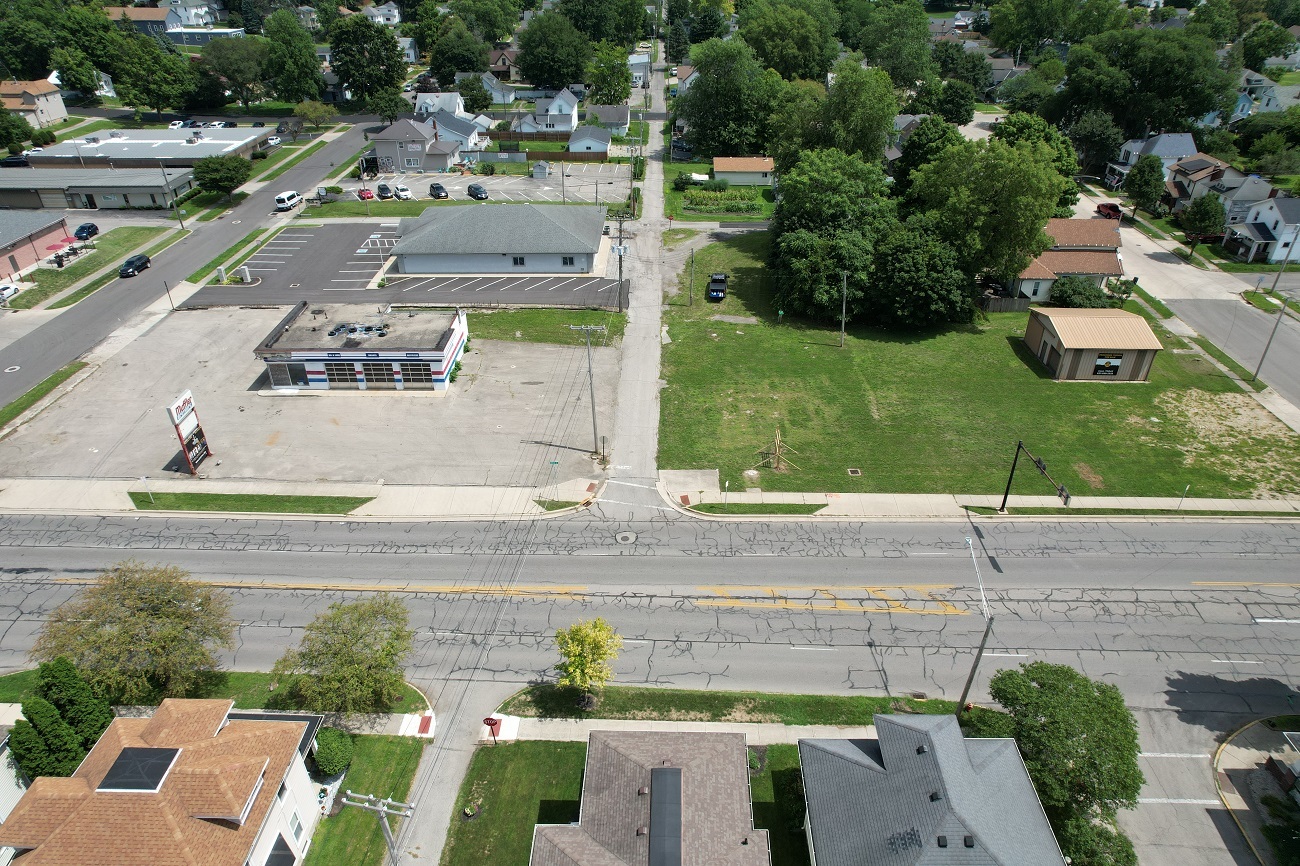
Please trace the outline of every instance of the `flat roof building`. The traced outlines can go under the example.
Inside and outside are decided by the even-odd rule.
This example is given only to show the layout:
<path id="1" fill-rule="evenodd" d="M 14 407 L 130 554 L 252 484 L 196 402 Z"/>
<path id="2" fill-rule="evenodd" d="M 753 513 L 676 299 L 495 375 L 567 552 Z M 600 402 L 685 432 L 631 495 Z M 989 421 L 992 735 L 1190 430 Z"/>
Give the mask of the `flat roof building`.
<path id="1" fill-rule="evenodd" d="M 243 129 L 114 130 L 64 141 L 27 156 L 31 166 L 37 168 L 82 168 L 105 167 L 113 168 L 180 167 L 191 167 L 197 160 L 210 156 L 247 155 L 261 148 L 274 132 L 274 128 L 250 128 Z"/>
<path id="2" fill-rule="evenodd" d="M 102 208 L 167 207 L 179 196 L 193 188 L 193 172 L 190 168 L 154 169 L 111 170 L 104 168 L 81 169 L 77 168 L 54 169 L 26 168 L 0 169 L 0 208 L 57 208 Z"/>
<path id="3" fill-rule="evenodd" d="M 1032 308 L 1023 341 L 1058 380 L 1093 381 L 1147 381 L 1155 356 L 1162 346 L 1144 317 L 1118 309 Z"/>
<path id="4" fill-rule="evenodd" d="M 266 363 L 271 388 L 279 390 L 313 389 L 386 390 L 446 390 L 468 339 L 466 316 L 462 310 L 400 309 L 362 305 L 310 305 L 305 301 L 298 304 L 255 349 L 255 355 Z"/>

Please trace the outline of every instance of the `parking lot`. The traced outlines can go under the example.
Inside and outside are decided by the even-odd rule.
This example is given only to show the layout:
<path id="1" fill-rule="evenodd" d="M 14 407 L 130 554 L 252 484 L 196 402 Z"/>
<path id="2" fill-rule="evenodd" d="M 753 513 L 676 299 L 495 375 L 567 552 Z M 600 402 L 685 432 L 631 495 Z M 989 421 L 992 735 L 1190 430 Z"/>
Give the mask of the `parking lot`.
<path id="1" fill-rule="evenodd" d="M 279 233 L 246 262 L 251 274 L 262 281 L 262 287 L 270 291 L 292 288 L 309 287 L 326 291 L 363 288 L 380 269 L 397 240 L 395 226 L 373 225 L 333 225 L 318 227 L 289 227 Z"/>
<path id="2" fill-rule="evenodd" d="M 630 165 L 598 163 L 551 163 L 553 173 L 544 180 L 514 175 L 411 174 L 381 174 L 377 179 L 365 181 L 364 187 L 373 191 L 379 183 L 405 184 L 417 199 L 430 199 L 429 188 L 432 183 L 440 183 L 446 188 L 451 199 L 470 199 L 465 189 L 472 183 L 478 183 L 488 191 L 489 200 L 525 202 L 557 202 L 619 203 L 627 200 L 630 176 Z M 346 193 L 353 195 L 364 186 L 360 180 L 348 180 L 343 183 Z M 381 215 L 383 202 L 375 199 L 375 215 Z"/>
<path id="3" fill-rule="evenodd" d="M 476 276 L 448 277 L 390 277 L 384 290 L 387 300 L 394 303 L 422 304 L 426 303 L 468 306 L 480 306 L 497 304 L 527 306 L 585 306 L 614 308 L 618 306 L 618 281 L 614 279 L 583 277 L 542 277 Z"/>

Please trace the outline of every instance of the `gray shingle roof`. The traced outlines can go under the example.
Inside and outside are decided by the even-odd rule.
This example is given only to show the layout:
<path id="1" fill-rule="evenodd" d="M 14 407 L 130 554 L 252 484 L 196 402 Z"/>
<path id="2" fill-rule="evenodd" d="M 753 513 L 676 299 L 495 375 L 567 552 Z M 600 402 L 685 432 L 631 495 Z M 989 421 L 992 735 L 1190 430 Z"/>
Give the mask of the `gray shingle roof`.
<path id="1" fill-rule="evenodd" d="M 459 117 L 444 109 L 440 109 L 432 116 L 436 124 L 456 134 L 468 137 L 477 133 L 478 129 L 473 122 Z"/>
<path id="2" fill-rule="evenodd" d="M 0 210 L 0 247 L 6 247 L 48 227 L 63 222 L 64 216 L 38 212 L 27 212 L 8 210 Z"/>
<path id="3" fill-rule="evenodd" d="M 435 134 L 434 128 L 428 124 L 417 123 L 409 119 L 403 119 L 395 122 L 379 132 L 371 135 L 371 140 L 392 141 L 427 140 L 433 138 Z"/>
<path id="4" fill-rule="evenodd" d="M 590 139 L 599 141 L 608 144 L 612 141 L 612 134 L 610 130 L 604 127 L 598 126 L 581 126 L 572 132 L 568 140 L 570 144 L 585 139 Z"/>
<path id="5" fill-rule="evenodd" d="M 1163 158 L 1180 158 L 1196 153 L 1197 149 L 1193 137 L 1190 133 L 1162 133 L 1149 138 L 1144 142 L 1140 151 L 1142 155 L 1154 154 Z"/>
<path id="6" fill-rule="evenodd" d="M 1272 199 L 1272 200 L 1282 218 L 1287 225 L 1292 225 L 1300 223 L 1300 198 L 1282 196 Z"/>
<path id="7" fill-rule="evenodd" d="M 588 119 L 593 117 L 605 124 L 623 125 L 630 122 L 630 108 L 626 105 L 588 105 L 586 110 Z"/>
<path id="8" fill-rule="evenodd" d="M 799 750 L 817 866 L 939 866 L 1062 866 L 1064 860 L 1013 739 L 964 739 L 954 716 L 877 716 L 877 740 L 799 740 Z M 945 837 L 946 847 L 939 847 L 939 837 Z"/>
<path id="9" fill-rule="evenodd" d="M 418 218 L 401 220 L 398 231 L 400 239 L 392 250 L 393 255 L 492 254 L 570 254 L 593 253 L 599 248 L 604 224 L 605 207 L 515 204 L 448 207 L 430 207 Z"/>
<path id="10" fill-rule="evenodd" d="M 8 170 L 0 170 L 0 189 L 73 189 L 102 188 L 106 189 L 157 188 L 162 186 L 161 172 L 157 169 L 59 168 L 23 168 Z M 192 170 L 187 168 L 168 168 L 166 172 L 170 187 L 182 182 L 193 176 Z"/>

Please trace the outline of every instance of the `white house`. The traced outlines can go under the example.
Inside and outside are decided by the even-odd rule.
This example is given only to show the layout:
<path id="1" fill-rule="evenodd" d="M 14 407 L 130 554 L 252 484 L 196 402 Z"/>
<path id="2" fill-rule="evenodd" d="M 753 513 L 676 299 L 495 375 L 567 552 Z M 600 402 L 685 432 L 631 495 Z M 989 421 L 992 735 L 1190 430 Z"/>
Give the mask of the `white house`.
<path id="1" fill-rule="evenodd" d="M 605 211 L 603 207 L 523 204 L 505 204 L 489 207 L 429 208 L 418 218 L 400 220 L 398 231 L 399 240 L 392 250 L 397 274 L 557 274 L 582 275 L 594 272 L 602 240 Z"/>
<path id="2" fill-rule="evenodd" d="M 270 863 L 287 866 L 301 864 L 322 811 L 306 765 L 322 716 L 231 712 L 232 701 L 166 699 L 150 718 L 116 718 L 70 778 L 36 778 L 0 828 L 0 845 L 11 846 L 32 863 L 75 863 L 86 866 L 132 863 L 203 863 L 209 866 L 239 866 Z"/>
<path id="3" fill-rule="evenodd" d="M 629 135 L 630 117 L 630 109 L 627 104 L 607 106 L 603 105 L 588 105 L 586 109 L 586 116 L 588 120 L 594 119 L 616 136 L 625 136 Z"/>
<path id="4" fill-rule="evenodd" d="M 1039 303 L 1048 302 L 1054 282 L 1061 277 L 1074 276 L 1086 278 L 1100 287 L 1111 277 L 1123 277 L 1124 271 L 1120 252 L 1121 242 L 1117 220 L 1053 218 L 1049 220 L 1044 232 L 1054 241 L 1052 247 L 1032 260 L 1013 283 L 1013 296 L 1028 298 Z"/>
<path id="5" fill-rule="evenodd" d="M 431 118 L 439 140 L 457 142 L 463 151 L 482 151 L 491 145 L 489 139 L 480 133 L 478 126 L 472 121 L 443 110 L 435 113 Z"/>
<path id="6" fill-rule="evenodd" d="M 295 8 L 295 13 L 298 18 L 300 25 L 309 30 L 315 30 L 319 28 L 319 23 L 316 8 L 306 5 L 300 5 Z"/>
<path id="7" fill-rule="evenodd" d="M 414 65 L 419 61 L 419 56 L 416 48 L 414 39 L 409 37 L 399 37 L 397 41 L 404 60 L 407 64 Z"/>
<path id="8" fill-rule="evenodd" d="M 1143 139 L 1135 139 L 1127 141 L 1121 146 L 1118 159 L 1108 164 L 1105 179 L 1106 184 L 1111 190 L 1120 186 L 1133 166 L 1137 163 L 1142 155 L 1155 155 L 1161 158 L 1166 175 L 1173 163 L 1198 153 L 1193 136 L 1189 133 L 1162 133 Z"/>
<path id="9" fill-rule="evenodd" d="M 641 87 L 644 82 L 648 81 L 651 75 L 651 63 L 649 54 L 638 53 L 629 55 L 628 62 L 632 77 L 632 85 L 634 88 Z"/>
<path id="10" fill-rule="evenodd" d="M 478 73 L 467 73 L 461 72 L 456 74 L 455 79 L 457 83 L 467 77 L 478 77 L 489 95 L 494 105 L 509 105 L 514 102 L 516 98 L 517 88 L 506 82 L 500 80 L 490 72 Z"/>
<path id="11" fill-rule="evenodd" d="M 415 114 L 426 116 L 445 111 L 459 117 L 468 117 L 461 94 L 455 91 L 443 93 L 422 93 L 416 94 L 414 109 Z"/>
<path id="12" fill-rule="evenodd" d="M 361 11 L 370 21 L 394 28 L 401 23 L 401 13 L 398 5 L 390 0 L 382 5 L 368 5 L 363 7 Z"/>
<path id="13" fill-rule="evenodd" d="M 772 186 L 775 178 L 774 160 L 769 157 L 717 157 L 713 159 L 713 171 L 714 179 L 728 181 L 731 185 L 752 186 Z"/>
<path id="14" fill-rule="evenodd" d="M 206 0 L 164 0 L 160 5 L 176 12 L 183 27 L 204 27 L 216 25 L 221 19 L 222 7 L 217 3 Z"/>
<path id="15" fill-rule="evenodd" d="M 1280 263 L 1284 261 L 1300 261 L 1294 250 L 1300 228 L 1300 198 L 1278 197 L 1264 200 L 1251 207 L 1244 222 L 1227 227 L 1224 242 L 1225 249 L 1248 262 Z"/>
<path id="16" fill-rule="evenodd" d="M 521 118 L 515 128 L 521 132 L 571 132 L 578 126 L 577 113 L 579 98 L 566 88 L 550 99 L 543 98 L 536 101 L 536 107 L 534 112 Z"/>
<path id="17" fill-rule="evenodd" d="M 681 65 L 678 68 L 677 83 L 670 90 L 672 96 L 678 96 L 683 94 L 687 91 L 697 78 L 698 74 L 694 67 L 687 65 Z"/>
<path id="18" fill-rule="evenodd" d="M 591 152 L 608 153 L 611 142 L 611 131 L 603 127 L 586 125 L 580 127 L 570 134 L 568 141 L 568 151 L 573 152 Z"/>

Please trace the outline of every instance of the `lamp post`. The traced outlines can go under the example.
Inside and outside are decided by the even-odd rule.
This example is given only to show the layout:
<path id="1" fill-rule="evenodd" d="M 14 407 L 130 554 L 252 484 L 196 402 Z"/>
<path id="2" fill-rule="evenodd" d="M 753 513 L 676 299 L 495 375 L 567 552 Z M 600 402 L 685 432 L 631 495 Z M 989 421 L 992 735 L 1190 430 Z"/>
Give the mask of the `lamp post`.
<path id="1" fill-rule="evenodd" d="M 178 197 L 173 193 L 172 205 L 175 211 L 181 229 L 185 230 L 185 225 L 181 209 L 178 201 Z M 163 179 L 163 185 L 162 189 L 164 201 L 166 201 L 169 183 L 169 179 L 166 172 L 164 163 L 160 159 L 160 169 Z"/>
<path id="2" fill-rule="evenodd" d="M 613 185 L 615 181 L 601 181 L 597 180 L 592 182 L 595 189 L 595 204 L 599 206 L 599 186 L 602 183 Z M 562 202 L 565 201 L 564 184 L 562 179 Z M 566 172 L 562 173 L 562 178 L 570 176 Z"/>
<path id="3" fill-rule="evenodd" d="M 981 602 L 981 610 L 986 622 L 984 633 L 973 661 L 972 666 L 961 695 L 958 706 L 958 717 L 966 711 L 968 697 L 981 659 L 990 636 L 993 623 L 993 618 L 990 613 L 984 587 L 973 548 L 971 537 L 965 537 L 977 578 Z"/>

